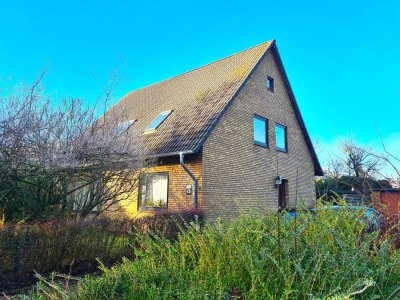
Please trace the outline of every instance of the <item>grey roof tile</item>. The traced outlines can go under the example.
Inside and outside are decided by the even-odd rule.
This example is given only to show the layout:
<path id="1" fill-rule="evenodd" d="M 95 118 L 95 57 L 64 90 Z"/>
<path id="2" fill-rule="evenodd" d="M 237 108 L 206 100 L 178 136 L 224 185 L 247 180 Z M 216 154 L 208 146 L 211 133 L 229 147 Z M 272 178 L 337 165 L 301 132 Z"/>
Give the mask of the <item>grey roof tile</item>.
<path id="1" fill-rule="evenodd" d="M 266 51 L 273 44 L 272 40 L 196 69 L 166 80 L 132 92 L 127 95 L 108 112 L 112 113 L 119 109 L 125 112 L 128 120 L 133 119 L 137 120 L 134 126 L 136 130 L 143 131 L 162 111 L 173 110 L 169 117 L 154 131 L 143 135 L 144 142 L 148 156 L 164 156 L 183 151 L 196 151 L 224 109 Z"/>
<path id="2" fill-rule="evenodd" d="M 288 80 L 274 40 L 261 44 L 193 70 L 138 90 L 132 92 L 128 94 L 106 113 L 113 114 L 123 112 L 127 120 L 136 120 L 134 129 L 140 132 L 144 132 L 146 128 L 162 111 L 174 110 L 167 119 L 155 130 L 151 132 L 147 132 L 142 135 L 146 150 L 149 157 L 160 157 L 174 155 L 180 152 L 198 152 L 208 135 L 254 68 L 268 50 L 272 49 L 278 60 L 278 65 L 283 75 L 295 112 L 296 117 L 302 130 L 313 161 L 316 175 L 323 175 L 323 173 Z"/>

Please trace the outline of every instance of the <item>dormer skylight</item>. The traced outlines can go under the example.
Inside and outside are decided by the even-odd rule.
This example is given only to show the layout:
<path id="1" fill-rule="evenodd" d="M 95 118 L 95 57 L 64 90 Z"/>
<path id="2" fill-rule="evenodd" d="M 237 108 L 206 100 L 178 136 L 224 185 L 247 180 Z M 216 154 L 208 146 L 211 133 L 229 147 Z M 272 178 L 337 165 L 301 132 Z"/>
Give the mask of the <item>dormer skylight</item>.
<path id="1" fill-rule="evenodd" d="M 172 112 L 172 110 L 168 110 L 170 111 L 165 111 L 160 113 L 151 123 L 146 129 L 145 131 L 149 131 L 157 129 L 166 119 Z"/>

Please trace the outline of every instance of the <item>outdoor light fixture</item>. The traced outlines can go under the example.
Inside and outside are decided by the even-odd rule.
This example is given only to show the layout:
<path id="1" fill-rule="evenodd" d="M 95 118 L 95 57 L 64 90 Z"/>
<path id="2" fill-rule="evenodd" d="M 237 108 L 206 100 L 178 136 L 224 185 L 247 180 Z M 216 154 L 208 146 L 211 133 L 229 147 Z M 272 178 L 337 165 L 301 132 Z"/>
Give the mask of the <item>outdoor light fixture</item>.
<path id="1" fill-rule="evenodd" d="M 186 188 L 186 195 L 191 195 L 192 193 L 192 185 L 187 185 Z"/>
<path id="2" fill-rule="evenodd" d="M 277 176 L 275 179 L 275 188 L 277 188 L 281 185 L 284 178 L 282 177 L 284 176 Z"/>

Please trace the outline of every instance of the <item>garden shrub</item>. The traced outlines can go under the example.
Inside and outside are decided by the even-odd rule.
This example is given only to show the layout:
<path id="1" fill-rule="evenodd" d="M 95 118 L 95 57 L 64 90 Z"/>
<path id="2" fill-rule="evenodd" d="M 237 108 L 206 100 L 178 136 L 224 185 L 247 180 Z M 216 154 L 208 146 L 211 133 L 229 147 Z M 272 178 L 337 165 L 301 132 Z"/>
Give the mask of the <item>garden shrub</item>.
<path id="1" fill-rule="evenodd" d="M 133 219 L 128 224 L 134 228 L 133 231 L 145 236 L 152 235 L 161 236 L 168 239 L 172 240 L 176 238 L 181 231 L 181 229 L 188 225 L 191 221 L 195 221 L 200 224 L 203 222 L 204 216 L 202 210 L 196 209 L 198 210 L 186 210 L 178 212 L 171 211 L 157 212 L 151 215 L 145 217 Z"/>
<path id="2" fill-rule="evenodd" d="M 8 224 L 0 226 L 0 291 L 8 290 L 25 286 L 35 281 L 34 272 L 45 275 L 51 272 L 58 272 L 79 274 L 98 270 L 98 259 L 107 265 L 120 261 L 122 257 L 133 258 L 135 254 L 133 249 L 139 247 L 135 235 L 139 234 L 149 236 L 150 233 L 168 238 L 175 238 L 185 225 L 196 218 L 203 219 L 200 211 L 184 211 L 180 212 L 161 213 L 154 215 L 132 220 L 102 219 L 78 221 L 56 220 L 39 223 Z"/>
<path id="3" fill-rule="evenodd" d="M 366 224 L 362 222 L 358 211 L 344 210 L 322 210 L 314 214 L 307 212 L 298 213 L 296 218 L 270 213 L 266 215 L 245 215 L 230 222 L 220 222 L 216 224 L 207 224 L 202 228 L 194 223 L 173 242 L 163 237 L 158 238 L 145 236 L 139 238 L 140 249 L 136 251 L 137 259 L 109 268 L 103 268 L 104 274 L 98 278 L 90 276 L 80 281 L 73 290 L 53 289 L 39 289 L 37 293 L 30 296 L 35 299 L 43 299 L 43 290 L 47 293 L 47 297 L 70 299 L 349 299 L 357 296 L 361 299 L 394 299 L 400 290 L 400 252 L 392 247 L 388 241 L 380 241 L 379 247 L 371 248 L 371 244 L 379 238 L 379 232 L 365 234 Z"/>

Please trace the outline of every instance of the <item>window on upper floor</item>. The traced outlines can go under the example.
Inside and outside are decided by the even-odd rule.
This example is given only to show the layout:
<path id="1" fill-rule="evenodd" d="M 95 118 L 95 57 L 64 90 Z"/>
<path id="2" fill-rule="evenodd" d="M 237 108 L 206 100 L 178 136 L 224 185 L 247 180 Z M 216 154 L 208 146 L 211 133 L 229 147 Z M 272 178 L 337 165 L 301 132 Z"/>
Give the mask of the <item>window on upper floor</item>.
<path id="1" fill-rule="evenodd" d="M 267 89 L 270 91 L 274 92 L 274 80 L 273 78 L 268 76 L 267 78 L 266 85 Z"/>
<path id="2" fill-rule="evenodd" d="M 154 209 L 167 208 L 168 194 L 168 172 L 163 172 L 161 173 L 145 173 L 140 176 L 139 183 L 139 208 L 146 209 Z"/>
<path id="3" fill-rule="evenodd" d="M 254 144 L 265 147 L 269 146 L 268 145 L 268 121 L 267 119 L 257 115 L 253 115 L 253 124 L 254 140 Z"/>
<path id="4" fill-rule="evenodd" d="M 275 125 L 276 147 L 276 149 L 279 151 L 283 152 L 287 152 L 287 127 L 281 124 L 277 123 Z"/>
<path id="5" fill-rule="evenodd" d="M 170 111 L 161 112 L 150 124 L 146 129 L 146 131 L 149 131 L 157 129 L 167 118 L 172 112 L 172 110 L 168 110 Z"/>

